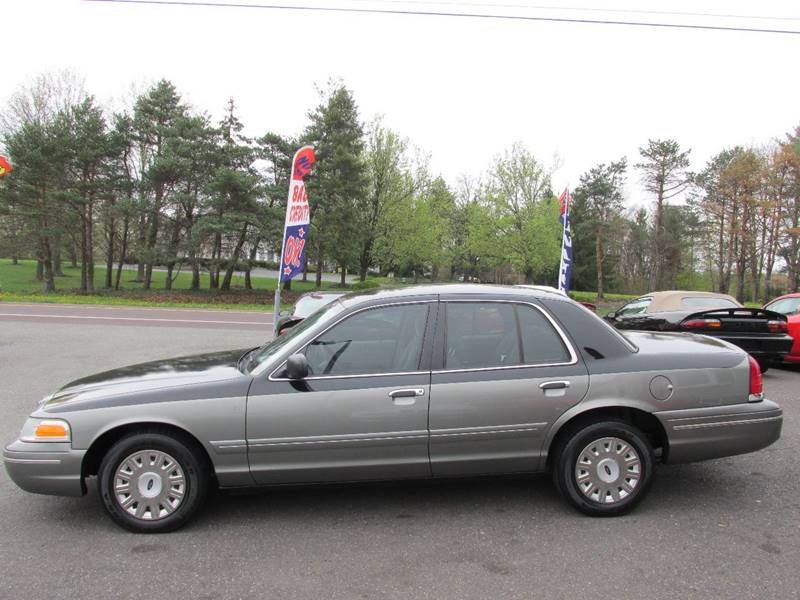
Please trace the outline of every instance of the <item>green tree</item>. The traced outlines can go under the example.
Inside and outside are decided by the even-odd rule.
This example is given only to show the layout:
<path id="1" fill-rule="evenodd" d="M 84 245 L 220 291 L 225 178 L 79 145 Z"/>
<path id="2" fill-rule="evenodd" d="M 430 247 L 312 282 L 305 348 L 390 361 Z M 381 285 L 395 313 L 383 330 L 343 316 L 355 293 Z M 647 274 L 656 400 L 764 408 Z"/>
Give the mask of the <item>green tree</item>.
<path id="1" fill-rule="evenodd" d="M 557 201 L 552 194 L 550 175 L 531 153 L 520 144 L 516 144 L 498 158 L 488 176 L 488 182 L 485 192 L 489 201 L 493 204 L 499 238 L 497 242 L 509 261 L 524 277 L 527 284 L 549 272 L 557 265 L 560 249 L 561 228 L 559 224 Z"/>
<path id="2" fill-rule="evenodd" d="M 139 158 L 141 165 L 139 239 L 138 251 L 140 264 L 139 274 L 143 281 L 145 290 L 151 288 L 153 265 L 160 258 L 157 246 L 162 222 L 162 212 L 170 200 L 170 195 L 181 176 L 180 167 L 177 157 L 173 154 L 176 144 L 172 143 L 177 135 L 178 124 L 187 112 L 174 85 L 166 80 L 161 80 L 135 101 L 133 126 L 138 146 Z"/>
<path id="3" fill-rule="evenodd" d="M 316 147 L 317 164 L 308 182 L 312 224 L 312 250 L 317 262 L 316 283 L 319 288 L 325 259 L 328 255 L 341 268 L 341 285 L 345 286 L 347 265 L 357 262 L 359 249 L 358 212 L 364 205 L 368 185 L 367 168 L 364 159 L 363 129 L 359 118 L 358 109 L 351 91 L 339 84 L 331 88 L 324 100 L 308 115 L 311 121 L 303 138 Z"/>
<path id="4" fill-rule="evenodd" d="M 378 232 L 378 227 L 384 217 L 387 206 L 404 200 L 414 193 L 418 186 L 414 178 L 409 176 L 410 167 L 407 155 L 407 141 L 394 132 L 384 127 L 380 118 L 376 118 L 370 125 L 365 156 L 368 182 L 367 192 L 357 207 L 358 230 L 360 234 L 359 245 L 359 276 L 361 281 L 365 280 L 369 269 L 374 261 L 373 251 Z"/>
<path id="5" fill-rule="evenodd" d="M 581 176 L 579 185 L 573 193 L 574 205 L 580 207 L 572 220 L 573 232 L 573 249 L 583 241 L 590 242 L 594 250 L 594 260 L 596 279 L 597 299 L 604 299 L 604 266 L 614 241 L 617 237 L 615 229 L 619 223 L 623 207 L 623 187 L 625 179 L 626 159 L 622 157 L 619 161 L 597 165 Z"/>
<path id="6" fill-rule="evenodd" d="M 655 196 L 655 205 L 652 241 L 650 251 L 650 290 L 658 290 L 662 282 L 660 275 L 662 260 L 661 249 L 665 242 L 664 233 L 664 206 L 666 201 L 684 192 L 692 179 L 688 171 L 690 150 L 682 150 L 675 140 L 654 140 L 650 139 L 647 146 L 638 149 L 643 160 L 635 165 L 642 175 L 642 182 L 646 190 Z"/>

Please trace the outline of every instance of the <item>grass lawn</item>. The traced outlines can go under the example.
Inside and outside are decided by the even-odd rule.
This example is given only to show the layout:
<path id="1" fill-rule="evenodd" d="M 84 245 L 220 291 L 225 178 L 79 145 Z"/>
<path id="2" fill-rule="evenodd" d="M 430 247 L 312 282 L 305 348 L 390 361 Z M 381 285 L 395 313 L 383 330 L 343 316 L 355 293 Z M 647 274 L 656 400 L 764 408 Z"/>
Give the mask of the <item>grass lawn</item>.
<path id="1" fill-rule="evenodd" d="M 252 277 L 253 290 L 244 290 L 244 276 L 234 276 L 231 291 L 208 290 L 208 273 L 201 273 L 201 290 L 190 291 L 191 272 L 181 271 L 174 280 L 172 290 L 165 290 L 166 272 L 153 271 L 151 290 L 144 290 L 142 283 L 135 281 L 136 271 L 122 270 L 120 291 L 102 289 L 106 271 L 104 267 L 95 267 L 95 295 L 82 294 L 77 291 L 80 285 L 80 268 L 64 265 L 64 277 L 56 277 L 57 293 L 45 294 L 42 290 L 42 283 L 36 280 L 36 261 L 22 259 L 17 266 L 9 259 L 0 259 L 0 301 L 135 305 L 146 306 L 229 308 L 255 310 L 271 309 L 277 282 L 274 278 Z M 298 279 L 292 281 L 292 292 L 283 292 L 282 305 L 287 307 L 301 293 L 315 289 L 312 273 L 309 281 L 303 282 Z M 321 289 L 336 289 L 336 283 L 323 281 Z"/>

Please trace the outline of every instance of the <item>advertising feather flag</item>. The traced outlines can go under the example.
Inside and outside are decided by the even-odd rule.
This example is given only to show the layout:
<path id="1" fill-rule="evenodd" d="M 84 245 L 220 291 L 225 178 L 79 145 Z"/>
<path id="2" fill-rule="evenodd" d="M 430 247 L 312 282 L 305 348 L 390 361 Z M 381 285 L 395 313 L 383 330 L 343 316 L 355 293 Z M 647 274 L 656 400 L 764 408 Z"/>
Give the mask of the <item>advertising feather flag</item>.
<path id="1" fill-rule="evenodd" d="M 571 231 L 569 219 L 569 211 L 571 200 L 571 196 L 568 188 L 566 188 L 560 197 L 560 211 L 559 220 L 563 226 L 560 266 L 559 273 L 558 289 L 566 293 L 570 291 L 573 257 L 572 252 Z"/>
<path id="2" fill-rule="evenodd" d="M 307 193 L 305 189 L 304 177 L 310 173 L 312 167 L 316 160 L 315 152 L 313 146 L 304 146 L 295 153 L 292 164 L 292 172 L 287 203 L 280 267 L 280 283 L 288 281 L 298 275 L 302 270 L 310 220 L 310 213 Z"/>
<path id="3" fill-rule="evenodd" d="M 302 272 L 310 222 L 310 211 L 307 192 L 305 188 L 304 177 L 309 174 L 313 165 L 316 161 L 315 149 L 311 146 L 304 146 L 297 151 L 293 157 L 282 244 L 278 284 L 275 294 L 274 317 L 273 326 L 276 330 L 280 311 L 280 305 L 281 285 L 295 277 Z"/>

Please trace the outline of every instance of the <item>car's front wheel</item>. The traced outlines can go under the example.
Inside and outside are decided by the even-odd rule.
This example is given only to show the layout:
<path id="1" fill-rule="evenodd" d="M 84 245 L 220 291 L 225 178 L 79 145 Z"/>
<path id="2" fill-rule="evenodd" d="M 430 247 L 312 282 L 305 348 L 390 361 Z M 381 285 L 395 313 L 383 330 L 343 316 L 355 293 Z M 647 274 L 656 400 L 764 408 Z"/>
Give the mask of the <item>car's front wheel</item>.
<path id="1" fill-rule="evenodd" d="M 570 432 L 557 449 L 553 467 L 553 475 L 557 487 L 564 497 L 581 512 L 593 516 L 617 516 L 629 512 L 646 494 L 652 478 L 654 461 L 652 446 L 641 431 L 624 421 L 606 421 L 588 425 Z"/>
<path id="2" fill-rule="evenodd" d="M 154 533 L 172 531 L 182 526 L 196 515 L 203 503 L 207 492 L 209 477 L 206 466 L 188 441 L 169 434 L 157 432 L 129 434 L 113 445 L 102 461 L 98 474 L 100 495 L 107 512 L 116 523 L 129 530 L 142 533 Z"/>

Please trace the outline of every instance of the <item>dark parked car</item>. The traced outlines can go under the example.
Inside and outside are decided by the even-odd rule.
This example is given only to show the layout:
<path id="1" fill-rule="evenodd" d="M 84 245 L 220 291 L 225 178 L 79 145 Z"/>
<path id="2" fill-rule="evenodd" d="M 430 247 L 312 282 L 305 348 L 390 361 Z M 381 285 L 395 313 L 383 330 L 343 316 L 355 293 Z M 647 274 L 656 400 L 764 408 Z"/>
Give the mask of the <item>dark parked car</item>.
<path id="1" fill-rule="evenodd" d="M 786 316 L 770 310 L 743 307 L 735 298 L 726 294 L 688 291 L 661 291 L 645 295 L 608 314 L 605 319 L 621 330 L 674 331 L 703 334 L 723 339 L 742 348 L 757 360 L 763 373 L 773 362 L 780 362 L 791 350 L 793 339 L 788 333 L 788 325 Z"/>
<path id="2" fill-rule="evenodd" d="M 276 326 L 276 331 L 278 335 L 283 335 L 292 327 L 313 313 L 320 308 L 343 296 L 346 292 L 310 292 L 300 296 L 295 304 L 292 312 L 280 313 Z"/>
<path id="3" fill-rule="evenodd" d="M 467 285 L 439 285 L 375 291 L 336 299 L 264 347 L 134 365 L 75 381 L 43 400 L 2 455 L 10 477 L 25 491 L 78 497 L 87 491 L 86 480 L 95 476 L 103 505 L 116 523 L 138 532 L 175 530 L 197 513 L 211 485 L 229 488 L 286 484 L 425 478 L 550 471 L 561 493 L 576 508 L 590 515 L 609 516 L 627 513 L 645 496 L 658 462 L 679 463 L 739 454 L 764 448 L 779 438 L 782 425 L 782 409 L 763 398 L 761 374 L 754 359 L 738 348 L 712 338 L 671 333 L 630 332 L 623 335 L 583 307 L 558 294 L 516 288 Z"/>

